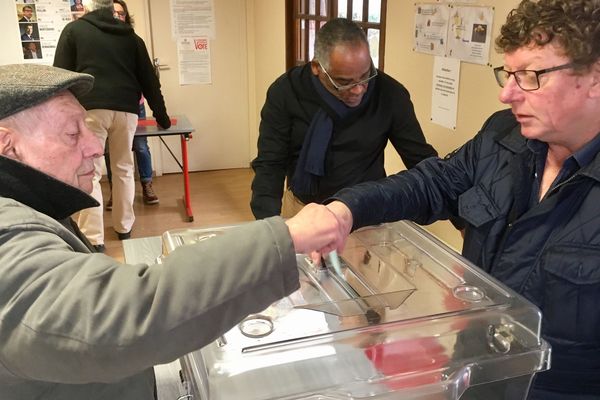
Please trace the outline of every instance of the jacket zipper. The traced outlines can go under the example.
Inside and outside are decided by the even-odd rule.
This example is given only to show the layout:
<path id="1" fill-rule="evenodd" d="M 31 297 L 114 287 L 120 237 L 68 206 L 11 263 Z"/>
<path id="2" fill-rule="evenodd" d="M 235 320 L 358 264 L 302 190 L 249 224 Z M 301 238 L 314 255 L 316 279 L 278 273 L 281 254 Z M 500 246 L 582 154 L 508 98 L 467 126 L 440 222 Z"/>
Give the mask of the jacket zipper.
<path id="1" fill-rule="evenodd" d="M 569 183 L 574 179 L 580 176 L 581 175 L 577 172 L 571 176 L 562 182 L 561 182 L 549 190 L 541 200 L 540 202 L 547 198 L 550 194 L 552 194 L 558 190 L 560 188 L 565 185 Z"/>

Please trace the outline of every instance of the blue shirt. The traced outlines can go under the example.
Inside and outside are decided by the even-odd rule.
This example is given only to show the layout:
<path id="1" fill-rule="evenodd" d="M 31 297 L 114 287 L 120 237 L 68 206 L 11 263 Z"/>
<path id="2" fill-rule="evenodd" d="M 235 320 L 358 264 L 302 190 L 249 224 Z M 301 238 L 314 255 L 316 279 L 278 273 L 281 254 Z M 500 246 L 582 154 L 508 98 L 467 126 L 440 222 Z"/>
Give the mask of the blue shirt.
<path id="1" fill-rule="evenodd" d="M 549 191 L 572 176 L 575 172 L 589 164 L 600 150 L 600 133 L 597 136 L 579 150 L 566 159 L 557 176 L 550 186 Z M 534 139 L 527 142 L 529 149 L 535 154 L 534 158 L 535 160 L 534 187 L 532 191 L 529 204 L 530 208 L 539 202 L 539 193 L 541 181 L 545 168 L 546 159 L 548 150 L 548 144 L 544 142 Z"/>

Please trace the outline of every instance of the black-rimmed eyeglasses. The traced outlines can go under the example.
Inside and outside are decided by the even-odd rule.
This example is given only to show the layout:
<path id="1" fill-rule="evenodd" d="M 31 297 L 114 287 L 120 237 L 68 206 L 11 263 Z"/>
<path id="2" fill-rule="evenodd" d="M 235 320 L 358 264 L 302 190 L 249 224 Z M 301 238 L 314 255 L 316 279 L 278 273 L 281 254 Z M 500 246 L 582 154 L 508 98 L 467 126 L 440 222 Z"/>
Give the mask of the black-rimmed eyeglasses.
<path id="1" fill-rule="evenodd" d="M 565 64 L 549 68 L 538 70 L 528 70 L 506 71 L 503 66 L 494 68 L 494 74 L 498 84 L 503 88 L 506 84 L 511 75 L 513 75 L 518 86 L 525 91 L 533 91 L 540 88 L 539 76 L 546 73 L 570 68 L 575 67 L 574 62 Z"/>
<path id="2" fill-rule="evenodd" d="M 319 60 L 317 61 L 320 67 L 327 77 L 334 88 L 338 91 L 345 91 L 350 90 L 357 86 L 367 86 L 368 82 L 377 76 L 378 72 L 372 61 L 371 66 L 370 73 L 369 77 L 358 82 L 353 83 L 344 85 L 341 85 L 334 81 L 325 68 L 324 68 Z"/>

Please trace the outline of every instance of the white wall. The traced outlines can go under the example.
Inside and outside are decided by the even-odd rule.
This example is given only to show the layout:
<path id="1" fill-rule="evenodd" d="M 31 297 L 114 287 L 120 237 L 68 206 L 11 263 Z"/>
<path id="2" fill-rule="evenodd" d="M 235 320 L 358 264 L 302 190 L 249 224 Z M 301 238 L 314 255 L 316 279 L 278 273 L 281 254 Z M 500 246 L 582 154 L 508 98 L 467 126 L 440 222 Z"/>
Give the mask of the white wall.
<path id="1" fill-rule="evenodd" d="M 280 0 L 247 0 L 248 18 L 248 52 L 249 58 L 248 63 L 249 85 L 250 89 L 249 94 L 250 124 L 249 128 L 250 134 L 250 146 L 249 150 L 250 160 L 256 156 L 257 152 L 258 127 L 260 120 L 260 111 L 265 100 L 267 90 L 270 84 L 285 71 L 285 2 Z"/>
<path id="2" fill-rule="evenodd" d="M 492 67 L 461 62 L 457 126 L 455 131 L 430 122 L 430 118 L 432 86 L 433 56 L 415 52 L 412 49 L 414 30 L 414 3 L 405 0 L 395 1 L 387 1 L 387 19 L 385 65 L 385 71 L 405 85 L 411 94 L 417 116 L 428 140 L 442 156 L 456 149 L 475 135 L 490 114 L 506 107 L 497 100 L 499 88 L 493 75 Z M 509 11 L 518 5 L 518 0 L 506 0 L 501 2 L 490 0 L 477 0 L 476 5 L 486 5 L 495 7 L 492 38 L 496 37 Z M 462 238 L 449 222 L 438 222 L 427 228 L 456 249 L 462 248 Z M 405 168 L 392 147 L 388 146 L 386 154 L 386 170 L 391 173 Z M 490 53 L 490 64 L 494 66 L 502 65 L 502 58 L 492 49 Z"/>
<path id="3" fill-rule="evenodd" d="M 249 142 L 248 73 L 247 20 L 245 0 L 222 0 L 214 1 L 215 24 L 216 30 L 215 38 L 210 40 L 211 84 L 180 85 L 176 42 L 171 37 L 169 1 L 160 0 L 149 0 L 152 22 L 154 56 L 159 58 L 162 64 L 167 64 L 169 68 L 161 71 L 161 84 L 169 113 L 173 115 L 182 114 L 186 115 L 196 129 L 192 140 L 188 142 L 190 170 L 203 170 L 247 167 L 249 160 Z M 163 151 L 162 156 L 166 172 L 175 172 L 179 170 L 167 152 Z M 175 153 L 179 152 L 178 138 L 171 137 L 169 142 Z"/>

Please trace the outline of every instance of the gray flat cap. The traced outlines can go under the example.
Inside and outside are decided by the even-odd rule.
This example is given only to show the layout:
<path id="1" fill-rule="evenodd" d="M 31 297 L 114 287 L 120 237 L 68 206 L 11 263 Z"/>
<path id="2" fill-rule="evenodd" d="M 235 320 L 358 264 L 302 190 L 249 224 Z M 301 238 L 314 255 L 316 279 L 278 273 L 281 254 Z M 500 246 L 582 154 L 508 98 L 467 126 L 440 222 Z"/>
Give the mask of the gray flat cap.
<path id="1" fill-rule="evenodd" d="M 91 75 L 78 73 L 54 67 L 37 64 L 13 64 L 0 66 L 0 120 L 18 112 L 42 103 L 62 91 L 68 89 L 77 97 L 88 92 L 92 88 L 94 79 Z"/>

